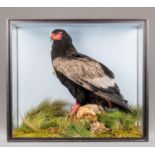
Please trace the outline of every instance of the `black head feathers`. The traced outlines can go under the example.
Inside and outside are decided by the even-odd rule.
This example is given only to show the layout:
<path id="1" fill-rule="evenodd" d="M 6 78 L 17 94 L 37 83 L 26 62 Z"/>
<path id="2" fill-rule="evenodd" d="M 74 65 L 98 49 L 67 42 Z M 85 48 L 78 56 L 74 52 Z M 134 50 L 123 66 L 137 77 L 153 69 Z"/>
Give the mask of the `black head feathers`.
<path id="1" fill-rule="evenodd" d="M 70 36 L 65 30 L 61 29 L 54 29 L 56 30 L 52 31 L 51 35 L 51 39 L 53 40 L 62 41 L 70 43 L 72 42 L 72 40 Z"/>

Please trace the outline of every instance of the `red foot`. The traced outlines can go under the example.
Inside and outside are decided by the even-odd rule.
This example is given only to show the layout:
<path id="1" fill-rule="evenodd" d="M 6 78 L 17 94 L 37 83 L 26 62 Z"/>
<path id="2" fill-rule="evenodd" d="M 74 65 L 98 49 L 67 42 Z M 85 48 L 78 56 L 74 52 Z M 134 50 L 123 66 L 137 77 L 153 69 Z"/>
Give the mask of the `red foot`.
<path id="1" fill-rule="evenodd" d="M 70 114 L 71 117 L 76 114 L 80 106 L 80 104 L 76 101 L 72 107 L 72 110 Z"/>

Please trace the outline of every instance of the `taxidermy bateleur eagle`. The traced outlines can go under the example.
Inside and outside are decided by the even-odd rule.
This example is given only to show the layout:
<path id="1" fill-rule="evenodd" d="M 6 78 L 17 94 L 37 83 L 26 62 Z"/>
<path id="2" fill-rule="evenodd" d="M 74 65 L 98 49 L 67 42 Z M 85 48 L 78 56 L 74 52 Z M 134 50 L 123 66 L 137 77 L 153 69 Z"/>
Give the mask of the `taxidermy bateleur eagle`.
<path id="1" fill-rule="evenodd" d="M 102 105 L 100 106 L 104 107 L 113 108 L 117 108 L 122 110 L 126 112 L 130 112 L 130 107 L 126 100 L 125 100 L 121 94 L 119 89 L 116 83 L 115 84 L 114 76 L 113 72 L 109 69 L 103 64 L 85 55 L 78 52 L 72 43 L 72 39 L 68 33 L 61 29 L 55 29 L 51 34 L 51 40 L 53 41 L 51 55 L 53 67 L 57 76 L 57 77 L 61 82 L 63 85 L 67 87 L 69 91 L 76 100 L 75 104 L 73 106 L 71 113 L 71 115 L 74 115 L 77 111 L 80 105 L 82 106 L 86 104 L 92 104 L 90 103 Z"/>

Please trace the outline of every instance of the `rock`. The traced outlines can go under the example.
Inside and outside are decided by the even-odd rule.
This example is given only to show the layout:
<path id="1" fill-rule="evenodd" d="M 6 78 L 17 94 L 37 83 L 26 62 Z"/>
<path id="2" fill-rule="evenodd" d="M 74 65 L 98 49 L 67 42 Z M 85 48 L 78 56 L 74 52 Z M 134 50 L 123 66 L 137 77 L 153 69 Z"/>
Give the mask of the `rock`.
<path id="1" fill-rule="evenodd" d="M 98 116 L 101 112 L 105 112 L 103 108 L 99 105 L 93 104 L 86 104 L 88 105 L 81 106 L 78 110 L 75 116 L 75 120 L 78 121 L 84 121 L 82 120 L 90 122 L 90 131 L 93 133 L 98 133 L 96 134 L 104 133 L 110 130 L 109 128 L 106 128 L 104 124 L 99 122 L 98 121 Z"/>
<path id="2" fill-rule="evenodd" d="M 78 110 L 77 114 L 76 115 L 76 119 L 80 120 L 81 118 L 83 120 L 84 119 L 88 120 L 92 122 L 97 121 L 98 117 L 98 114 L 105 111 L 103 109 L 101 106 L 94 104 L 86 104 L 88 105 L 81 106 Z"/>
<path id="3" fill-rule="evenodd" d="M 110 130 L 109 128 L 106 128 L 104 124 L 97 121 L 95 122 L 93 122 L 90 126 L 90 130 L 94 133 L 104 133 Z"/>

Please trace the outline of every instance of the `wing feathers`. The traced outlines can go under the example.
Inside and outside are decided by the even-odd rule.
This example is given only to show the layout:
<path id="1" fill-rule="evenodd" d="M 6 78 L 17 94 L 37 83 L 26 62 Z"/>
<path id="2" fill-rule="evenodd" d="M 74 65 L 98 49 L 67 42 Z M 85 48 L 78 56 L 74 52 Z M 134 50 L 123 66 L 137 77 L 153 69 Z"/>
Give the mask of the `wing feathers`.
<path id="1" fill-rule="evenodd" d="M 114 76 L 112 72 L 106 67 L 101 64 L 98 62 L 92 59 L 89 59 L 89 57 L 80 57 L 82 56 L 74 58 L 75 57 L 58 57 L 53 60 L 53 64 L 54 68 L 57 72 L 59 72 L 77 84 L 88 90 L 93 92 L 97 95 L 99 96 L 107 99 L 121 107 L 128 110 L 129 108 L 128 104 L 125 104 L 125 101 L 121 95 L 118 87 L 115 82 L 113 78 Z M 111 76 L 109 76 L 107 75 L 107 71 L 109 72 Z"/>
<path id="2" fill-rule="evenodd" d="M 89 83 L 91 83 L 97 87 L 100 87 L 105 89 L 109 87 L 114 87 L 115 83 L 114 79 L 108 77 L 102 68 L 100 64 L 94 61 L 89 61 L 83 58 L 84 59 L 80 58 L 79 60 L 77 59 L 63 58 L 59 57 L 55 59 L 54 58 L 53 64 L 54 68 L 58 71 L 62 73 L 68 77 L 76 81 L 84 80 L 88 82 Z"/>

